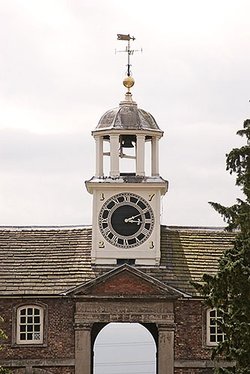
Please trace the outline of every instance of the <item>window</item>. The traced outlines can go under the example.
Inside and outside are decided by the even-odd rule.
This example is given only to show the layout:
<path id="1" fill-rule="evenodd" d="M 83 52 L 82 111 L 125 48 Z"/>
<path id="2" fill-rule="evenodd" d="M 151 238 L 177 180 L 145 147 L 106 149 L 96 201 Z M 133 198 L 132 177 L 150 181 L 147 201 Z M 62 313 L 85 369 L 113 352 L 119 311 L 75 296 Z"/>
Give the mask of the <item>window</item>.
<path id="1" fill-rule="evenodd" d="M 42 307 L 33 305 L 28 305 L 17 308 L 17 335 L 16 340 L 17 344 L 43 344 L 43 330 L 44 312 Z"/>
<path id="2" fill-rule="evenodd" d="M 223 342 L 225 339 L 225 335 L 222 331 L 220 326 L 218 322 L 222 320 L 222 317 L 217 309 L 208 309 L 207 312 L 207 345 L 212 346 L 216 346 L 219 342 Z"/>

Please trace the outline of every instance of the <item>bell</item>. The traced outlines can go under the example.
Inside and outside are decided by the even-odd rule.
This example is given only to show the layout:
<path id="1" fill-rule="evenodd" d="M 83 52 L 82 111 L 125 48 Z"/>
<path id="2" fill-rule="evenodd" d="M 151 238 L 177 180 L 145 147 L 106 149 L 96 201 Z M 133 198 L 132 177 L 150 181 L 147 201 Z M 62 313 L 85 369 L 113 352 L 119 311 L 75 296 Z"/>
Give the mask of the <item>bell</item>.
<path id="1" fill-rule="evenodd" d="M 121 140 L 121 147 L 124 148 L 133 148 L 134 146 L 132 142 L 134 140 L 133 137 L 128 135 L 129 136 L 123 136 Z"/>

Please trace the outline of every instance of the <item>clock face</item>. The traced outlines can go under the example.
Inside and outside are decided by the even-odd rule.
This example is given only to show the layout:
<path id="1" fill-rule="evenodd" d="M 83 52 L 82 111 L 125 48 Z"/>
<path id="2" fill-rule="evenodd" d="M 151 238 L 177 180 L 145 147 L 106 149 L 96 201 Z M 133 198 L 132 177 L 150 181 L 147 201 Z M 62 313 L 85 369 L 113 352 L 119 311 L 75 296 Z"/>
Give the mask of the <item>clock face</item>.
<path id="1" fill-rule="evenodd" d="M 117 247 L 126 248 L 130 248 L 135 247 L 141 244 L 148 239 L 152 232 L 154 224 L 154 217 L 152 209 L 146 200 L 135 194 L 127 192 L 129 193 L 121 193 L 113 196 L 106 201 L 101 209 L 99 216 L 99 227 L 103 236 L 108 242 Z"/>

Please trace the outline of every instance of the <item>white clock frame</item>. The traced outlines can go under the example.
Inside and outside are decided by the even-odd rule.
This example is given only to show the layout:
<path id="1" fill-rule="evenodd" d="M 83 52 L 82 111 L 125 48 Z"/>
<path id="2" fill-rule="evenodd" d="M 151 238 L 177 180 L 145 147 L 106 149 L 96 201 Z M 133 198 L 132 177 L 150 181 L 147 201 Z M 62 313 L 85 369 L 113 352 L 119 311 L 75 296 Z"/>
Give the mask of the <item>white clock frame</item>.
<path id="1" fill-rule="evenodd" d="M 160 201 L 161 197 L 162 183 L 159 183 L 159 186 L 153 185 L 144 185 L 142 189 L 136 184 L 130 184 L 126 186 L 122 183 L 112 183 L 109 185 L 100 183 L 88 182 L 95 185 L 91 188 L 93 195 L 93 216 L 96 219 L 93 219 L 92 234 L 92 248 L 91 255 L 93 263 L 102 265 L 105 264 L 116 264 L 118 260 L 125 259 L 135 260 L 135 264 L 146 265 L 159 265 L 160 261 Z M 120 193 L 127 193 L 129 192 L 138 195 L 148 202 L 153 212 L 154 218 L 154 225 L 150 236 L 142 243 L 136 247 L 128 248 L 120 248 L 113 245 L 104 238 L 99 227 L 98 220 L 99 215 L 104 203 L 113 196 Z"/>

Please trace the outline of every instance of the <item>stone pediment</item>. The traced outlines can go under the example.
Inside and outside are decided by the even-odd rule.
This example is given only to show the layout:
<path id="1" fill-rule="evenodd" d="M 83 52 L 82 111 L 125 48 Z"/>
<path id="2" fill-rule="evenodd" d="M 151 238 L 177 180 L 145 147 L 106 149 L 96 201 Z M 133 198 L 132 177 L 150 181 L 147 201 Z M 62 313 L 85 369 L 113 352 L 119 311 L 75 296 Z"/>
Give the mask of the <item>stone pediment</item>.
<path id="1" fill-rule="evenodd" d="M 106 273 L 88 282 L 66 292 L 67 295 L 97 297 L 134 297 L 149 298 L 151 297 L 176 298 L 183 296 L 188 296 L 180 291 L 163 283 L 139 270 L 129 265 L 125 264 Z"/>

